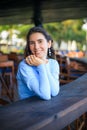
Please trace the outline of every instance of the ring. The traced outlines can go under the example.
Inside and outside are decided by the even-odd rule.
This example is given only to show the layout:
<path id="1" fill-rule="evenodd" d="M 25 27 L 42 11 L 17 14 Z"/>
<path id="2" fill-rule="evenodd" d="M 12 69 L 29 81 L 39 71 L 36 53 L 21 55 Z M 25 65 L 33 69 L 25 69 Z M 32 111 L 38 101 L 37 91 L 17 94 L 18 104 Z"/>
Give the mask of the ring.
<path id="1" fill-rule="evenodd" d="M 29 60 L 30 60 L 29 56 L 28 59 Z"/>

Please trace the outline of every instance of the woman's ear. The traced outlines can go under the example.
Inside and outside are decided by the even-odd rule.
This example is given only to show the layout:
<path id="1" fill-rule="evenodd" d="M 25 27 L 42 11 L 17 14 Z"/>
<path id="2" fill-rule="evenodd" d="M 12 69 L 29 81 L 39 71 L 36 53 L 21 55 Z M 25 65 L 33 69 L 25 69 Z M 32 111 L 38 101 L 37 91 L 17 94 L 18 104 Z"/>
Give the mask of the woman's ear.
<path id="1" fill-rule="evenodd" d="M 52 44 L 52 41 L 50 39 L 48 43 L 48 48 L 50 48 Z"/>

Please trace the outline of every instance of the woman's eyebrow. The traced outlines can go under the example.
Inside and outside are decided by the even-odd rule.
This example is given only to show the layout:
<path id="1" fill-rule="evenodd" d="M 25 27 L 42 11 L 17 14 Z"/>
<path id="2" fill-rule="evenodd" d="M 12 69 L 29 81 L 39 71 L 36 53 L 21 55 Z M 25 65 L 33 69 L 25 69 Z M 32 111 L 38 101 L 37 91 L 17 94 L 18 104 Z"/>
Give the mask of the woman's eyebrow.
<path id="1" fill-rule="evenodd" d="M 37 39 L 37 41 L 40 40 L 44 40 L 42 39 Z"/>
<path id="2" fill-rule="evenodd" d="M 42 40 L 44 39 L 37 39 L 36 41 Z M 28 41 L 31 42 L 36 42 L 32 40 L 31 40 Z"/>

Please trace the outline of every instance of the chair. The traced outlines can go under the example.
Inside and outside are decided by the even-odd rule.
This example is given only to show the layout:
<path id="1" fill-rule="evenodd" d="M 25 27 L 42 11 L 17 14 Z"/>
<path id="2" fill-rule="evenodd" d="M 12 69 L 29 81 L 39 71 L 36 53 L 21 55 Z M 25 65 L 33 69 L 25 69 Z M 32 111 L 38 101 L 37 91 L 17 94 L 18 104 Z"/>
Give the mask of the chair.
<path id="1" fill-rule="evenodd" d="M 76 79 L 81 76 L 85 73 L 84 71 L 80 71 L 75 69 L 71 66 L 71 63 L 69 57 L 65 56 L 63 57 L 59 55 L 58 54 L 56 58 L 60 66 L 60 85 L 66 84 Z"/>
<path id="2" fill-rule="evenodd" d="M 18 55 L 14 52 L 10 52 L 12 53 L 8 54 L 8 60 L 10 60 L 14 61 L 14 66 L 15 72 L 16 74 L 19 62 Z"/>
<path id="3" fill-rule="evenodd" d="M 4 87 L 5 91 L 6 89 L 6 93 L 9 98 L 9 99 L 8 101 L 5 97 L 4 99 L 1 93 L 0 102 L 1 105 L 6 105 L 12 102 L 13 100 L 13 99 L 10 93 L 7 85 L 3 77 L 2 76 L 1 72 L 0 75 L 0 79 L 2 86 L 3 87 Z M 2 88 L 0 88 L 2 89 L 4 88 Z M 2 93 L 2 90 L 1 91 Z"/>
<path id="4" fill-rule="evenodd" d="M 8 61 L 8 55 L 1 55 L 0 58 L 0 71 L 4 74 L 2 75 L 8 78 L 9 76 L 9 84 L 13 85 L 12 84 L 14 75 L 14 61 Z M 7 81 L 8 83 L 8 80 Z"/>
<path id="5" fill-rule="evenodd" d="M 3 88 L 4 88 L 6 93 L 10 100 L 11 102 L 14 98 L 14 62 L 13 61 L 9 61 L 8 58 L 8 56 L 7 55 L 3 55 L 1 56 L 0 57 L 0 78 L 2 89 L 2 93 L 1 94 L 3 97 Z M 0 100 L 1 102 L 4 100 Z M 7 103 L 6 101 L 5 103 Z"/>
<path id="6" fill-rule="evenodd" d="M 66 56 L 63 57 L 61 57 L 60 68 L 60 83 L 61 85 L 66 84 L 72 81 L 73 81 L 70 77 L 70 70 L 69 63 L 70 65 L 69 60 Z"/>

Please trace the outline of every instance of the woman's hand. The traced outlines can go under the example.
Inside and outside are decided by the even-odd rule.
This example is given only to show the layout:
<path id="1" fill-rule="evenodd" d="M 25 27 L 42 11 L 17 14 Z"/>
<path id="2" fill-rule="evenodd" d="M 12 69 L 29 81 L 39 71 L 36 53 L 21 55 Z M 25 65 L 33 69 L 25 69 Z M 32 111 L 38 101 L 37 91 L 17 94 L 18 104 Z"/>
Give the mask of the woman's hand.
<path id="1" fill-rule="evenodd" d="M 27 64 L 35 66 L 37 66 L 41 64 L 45 64 L 49 61 L 46 59 L 44 60 L 39 58 L 34 55 L 29 55 L 31 56 L 27 56 L 26 59 Z"/>

